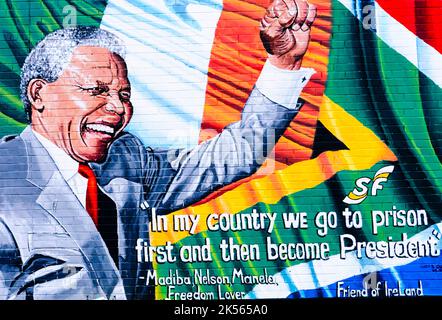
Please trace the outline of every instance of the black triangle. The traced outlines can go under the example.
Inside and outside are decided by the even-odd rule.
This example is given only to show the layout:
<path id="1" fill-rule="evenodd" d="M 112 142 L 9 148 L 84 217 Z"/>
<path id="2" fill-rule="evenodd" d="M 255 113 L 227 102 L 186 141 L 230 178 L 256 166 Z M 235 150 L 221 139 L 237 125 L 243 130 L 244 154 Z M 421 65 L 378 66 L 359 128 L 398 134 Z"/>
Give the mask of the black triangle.
<path id="1" fill-rule="evenodd" d="M 343 142 L 338 139 L 318 120 L 317 124 L 315 136 L 313 146 L 313 152 L 311 158 L 315 158 L 325 151 L 349 150 L 349 149 Z"/>

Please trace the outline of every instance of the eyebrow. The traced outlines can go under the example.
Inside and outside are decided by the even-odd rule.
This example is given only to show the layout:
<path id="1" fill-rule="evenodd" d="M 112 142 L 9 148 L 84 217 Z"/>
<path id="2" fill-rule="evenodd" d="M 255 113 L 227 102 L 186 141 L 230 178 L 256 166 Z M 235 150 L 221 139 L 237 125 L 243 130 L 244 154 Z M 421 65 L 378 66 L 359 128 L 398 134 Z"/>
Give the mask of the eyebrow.
<path id="1" fill-rule="evenodd" d="M 94 66 L 91 68 L 96 69 L 111 69 L 111 67 L 109 66 Z"/>
<path id="2" fill-rule="evenodd" d="M 106 86 L 106 87 L 112 83 L 113 82 L 105 82 L 100 80 L 96 80 L 96 84 L 99 86 Z"/>
<path id="3" fill-rule="evenodd" d="M 106 86 L 106 87 L 111 84 L 111 82 L 109 83 L 104 82 L 100 80 L 96 80 L 96 85 L 101 86 Z M 122 86 L 119 90 L 119 91 L 124 90 L 131 90 L 131 86 L 129 85 L 124 85 L 126 86 Z M 79 82 L 78 85 L 80 85 Z"/>

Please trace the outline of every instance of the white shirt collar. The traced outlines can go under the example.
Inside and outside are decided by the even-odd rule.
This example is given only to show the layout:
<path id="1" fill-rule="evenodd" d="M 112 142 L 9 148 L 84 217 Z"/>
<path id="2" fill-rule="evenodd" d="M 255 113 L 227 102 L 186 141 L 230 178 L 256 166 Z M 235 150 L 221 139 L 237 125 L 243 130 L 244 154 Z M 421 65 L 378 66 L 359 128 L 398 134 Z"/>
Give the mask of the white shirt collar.
<path id="1" fill-rule="evenodd" d="M 74 177 L 78 173 L 79 163 L 73 159 L 61 149 L 52 142 L 40 134 L 33 130 L 33 132 L 36 137 L 47 151 L 55 163 L 58 169 L 62 175 L 65 181 L 67 181 Z"/>

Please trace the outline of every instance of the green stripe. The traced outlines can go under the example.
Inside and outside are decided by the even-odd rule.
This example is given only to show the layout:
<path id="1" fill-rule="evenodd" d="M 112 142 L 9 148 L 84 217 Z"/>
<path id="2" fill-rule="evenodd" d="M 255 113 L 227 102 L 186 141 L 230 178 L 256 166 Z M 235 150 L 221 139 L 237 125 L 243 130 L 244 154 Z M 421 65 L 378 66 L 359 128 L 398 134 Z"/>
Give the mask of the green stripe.
<path id="1" fill-rule="evenodd" d="M 24 129 L 26 125 L 15 120 L 1 113 L 0 114 L 0 137 L 3 137 L 7 135 L 14 135 L 20 132 Z"/>

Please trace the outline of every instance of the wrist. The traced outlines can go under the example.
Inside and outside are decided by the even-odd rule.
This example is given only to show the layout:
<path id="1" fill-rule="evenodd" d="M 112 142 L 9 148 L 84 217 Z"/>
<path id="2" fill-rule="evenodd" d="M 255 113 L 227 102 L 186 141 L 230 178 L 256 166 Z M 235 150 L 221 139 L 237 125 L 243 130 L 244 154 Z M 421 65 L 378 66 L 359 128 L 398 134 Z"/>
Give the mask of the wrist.
<path id="1" fill-rule="evenodd" d="M 296 57 L 287 56 L 283 56 L 269 55 L 268 59 L 271 64 L 276 67 L 280 69 L 289 70 L 298 70 L 301 68 L 302 64 L 302 57 L 294 58 Z"/>

